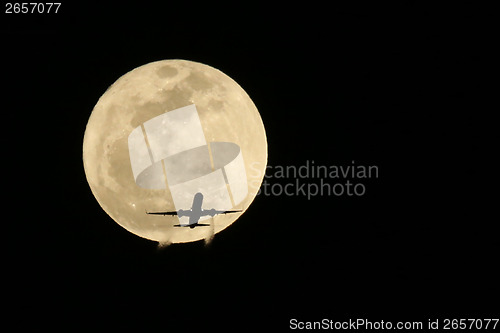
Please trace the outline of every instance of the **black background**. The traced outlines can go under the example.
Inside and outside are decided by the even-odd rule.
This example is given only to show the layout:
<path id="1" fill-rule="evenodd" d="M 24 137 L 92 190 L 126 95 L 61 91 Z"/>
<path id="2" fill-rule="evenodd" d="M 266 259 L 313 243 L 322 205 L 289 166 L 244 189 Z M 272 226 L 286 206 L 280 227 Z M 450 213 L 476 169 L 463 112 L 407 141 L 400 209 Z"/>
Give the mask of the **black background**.
<path id="1" fill-rule="evenodd" d="M 3 108 L 4 200 L 5 289 L 8 317 L 21 327 L 38 328 L 55 325 L 74 330 L 87 325 L 97 330 L 135 327 L 179 331 L 197 328 L 215 328 L 288 330 L 290 318 L 307 320 L 363 318 L 388 321 L 457 318 L 498 317 L 498 253 L 495 175 L 498 171 L 498 130 L 487 114 L 493 114 L 494 104 L 487 102 L 492 93 L 490 21 L 488 9 L 459 5 L 438 7 L 417 5 L 333 7 L 310 3 L 290 4 L 280 7 L 251 3 L 227 5 L 209 3 L 183 5 L 122 2 L 111 5 L 64 2 L 56 14 L 2 14 Z M 308 160 L 323 165 L 378 165 L 380 178 L 366 182 L 367 194 L 361 197 L 316 197 L 258 196 L 248 210 L 236 223 L 216 236 L 209 248 L 202 242 L 175 244 L 158 251 L 156 243 L 137 237 L 119 226 L 99 207 L 85 179 L 81 150 L 86 122 L 99 97 L 119 77 L 137 66 L 163 59 L 185 59 L 205 63 L 226 73 L 244 88 L 259 109 L 267 133 L 269 165 L 302 165 Z"/>

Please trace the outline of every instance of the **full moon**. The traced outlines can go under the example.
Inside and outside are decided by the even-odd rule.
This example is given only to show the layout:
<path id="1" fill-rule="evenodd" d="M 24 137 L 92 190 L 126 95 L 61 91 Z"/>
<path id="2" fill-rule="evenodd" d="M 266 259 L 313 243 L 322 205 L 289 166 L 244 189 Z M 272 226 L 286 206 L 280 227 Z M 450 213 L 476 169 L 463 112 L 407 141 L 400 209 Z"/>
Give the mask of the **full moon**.
<path id="1" fill-rule="evenodd" d="M 254 199 L 262 183 L 267 162 L 267 142 L 264 127 L 257 108 L 244 90 L 231 78 L 215 68 L 200 63 L 183 60 L 164 60 L 147 64 L 134 69 L 121 77 L 105 91 L 95 106 L 88 121 L 83 140 L 83 162 L 86 176 L 91 190 L 100 206 L 111 218 L 128 231 L 141 237 L 162 243 L 178 243 L 209 239 L 233 223 L 242 213 L 219 215 L 210 220 L 210 227 L 187 228 L 174 226 L 179 221 L 177 216 L 164 216 L 148 215 L 145 211 L 176 211 L 173 196 L 168 186 L 162 189 L 151 189 L 140 187 L 136 182 L 131 164 L 129 137 L 132 131 L 151 119 L 174 110 L 195 104 L 205 141 L 209 144 L 213 142 L 228 142 L 236 144 L 240 147 L 249 193 L 233 208 L 244 212 Z"/>

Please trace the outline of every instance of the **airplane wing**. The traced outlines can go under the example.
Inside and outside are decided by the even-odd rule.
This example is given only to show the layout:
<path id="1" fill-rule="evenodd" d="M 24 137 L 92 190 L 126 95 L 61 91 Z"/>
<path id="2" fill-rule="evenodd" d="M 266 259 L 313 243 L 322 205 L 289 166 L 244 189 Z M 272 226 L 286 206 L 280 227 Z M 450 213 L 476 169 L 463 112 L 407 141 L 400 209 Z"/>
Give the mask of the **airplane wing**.
<path id="1" fill-rule="evenodd" d="M 203 210 L 201 216 L 212 216 L 212 217 L 216 215 L 223 214 L 227 214 L 231 213 L 242 212 L 242 210 L 234 210 L 220 211 L 213 209 L 209 209 L 211 210 Z"/>
<path id="2" fill-rule="evenodd" d="M 161 215 L 165 216 L 167 215 L 174 216 L 178 215 L 178 212 L 177 211 L 163 212 L 148 212 L 146 211 L 147 214 L 154 215 Z"/>
<path id="3" fill-rule="evenodd" d="M 242 212 L 242 210 L 229 210 L 227 211 L 218 211 L 218 214 L 226 214 L 231 213 Z"/>

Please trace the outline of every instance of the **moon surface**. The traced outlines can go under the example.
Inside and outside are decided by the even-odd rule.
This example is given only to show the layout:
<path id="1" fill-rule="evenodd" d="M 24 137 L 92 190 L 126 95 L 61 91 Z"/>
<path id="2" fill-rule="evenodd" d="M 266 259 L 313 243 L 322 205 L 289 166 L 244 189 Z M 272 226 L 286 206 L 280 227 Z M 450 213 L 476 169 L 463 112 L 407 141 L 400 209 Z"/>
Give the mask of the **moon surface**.
<path id="1" fill-rule="evenodd" d="M 103 94 L 95 106 L 88 121 L 83 142 L 83 160 L 86 176 L 92 192 L 100 205 L 111 218 L 127 230 L 141 237 L 162 243 L 173 243 L 188 242 L 207 239 L 232 224 L 241 214 L 216 215 L 211 221 L 213 227 L 174 228 L 173 225 L 179 223 L 177 217 L 147 215 L 144 211 L 176 211 L 169 188 L 158 190 L 141 188 L 136 184 L 131 167 L 128 145 L 128 135 L 136 128 L 148 120 L 164 113 L 192 104 L 196 106 L 204 134 L 207 142 L 233 142 L 240 146 L 245 166 L 248 188 L 248 194 L 244 200 L 234 208 L 246 210 L 254 199 L 262 182 L 267 162 L 267 142 L 264 127 L 257 108 L 243 89 L 232 79 L 217 69 L 200 63 L 183 60 L 164 60 L 147 64 L 134 69 L 121 77 Z"/>

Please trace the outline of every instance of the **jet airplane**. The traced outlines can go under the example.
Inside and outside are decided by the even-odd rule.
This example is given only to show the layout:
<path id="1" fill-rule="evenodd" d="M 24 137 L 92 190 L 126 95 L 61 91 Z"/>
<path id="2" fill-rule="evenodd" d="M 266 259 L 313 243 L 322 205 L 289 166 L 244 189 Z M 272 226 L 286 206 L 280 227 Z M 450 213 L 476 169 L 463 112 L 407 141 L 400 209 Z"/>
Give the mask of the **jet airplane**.
<path id="1" fill-rule="evenodd" d="M 241 212 L 241 210 L 228 210 L 224 211 L 213 209 L 213 208 L 208 210 L 202 209 L 203 194 L 199 192 L 194 195 L 192 206 L 191 209 L 185 210 L 181 209 L 177 211 L 157 212 L 145 212 L 151 215 L 176 216 L 181 217 L 186 216 L 190 218 L 187 224 L 177 224 L 173 227 L 187 227 L 194 228 L 198 226 L 210 226 L 210 224 L 199 223 L 200 218 L 203 216 L 209 216 L 214 217 L 215 215 L 233 213 Z"/>

